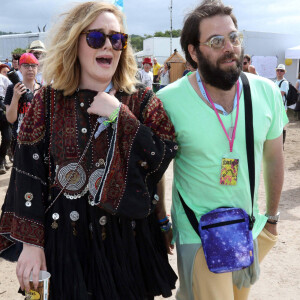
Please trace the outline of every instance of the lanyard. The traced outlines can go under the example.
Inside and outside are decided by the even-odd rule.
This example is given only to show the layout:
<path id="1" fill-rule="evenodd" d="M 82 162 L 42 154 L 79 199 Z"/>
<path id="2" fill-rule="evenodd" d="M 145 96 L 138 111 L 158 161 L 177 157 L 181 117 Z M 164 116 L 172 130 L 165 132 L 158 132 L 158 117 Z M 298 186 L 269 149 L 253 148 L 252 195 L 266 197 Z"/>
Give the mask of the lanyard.
<path id="1" fill-rule="evenodd" d="M 95 134 L 94 133 L 95 140 L 101 133 L 101 132 L 105 130 L 109 125 L 110 124 L 106 124 L 106 126 L 103 122 L 109 119 L 106 117 L 99 117 L 97 120 L 99 124 L 99 126 Z M 113 87 L 113 85 L 112 80 L 109 85 L 107 87 L 104 92 L 106 93 L 110 93 L 109 92 Z"/>
<path id="2" fill-rule="evenodd" d="M 196 72 L 197 82 L 202 95 L 207 102 L 211 102 L 209 101 L 202 83 L 199 73 L 198 69 Z M 227 116 L 228 114 L 222 106 L 216 103 L 214 103 L 217 110 L 222 111 L 222 112 L 224 116 Z M 236 93 L 234 100 L 233 110 L 234 109 L 235 109 L 237 105 L 237 95 Z M 241 79 L 239 78 L 240 87 L 239 92 L 241 95 L 242 87 L 243 87 Z"/>
<path id="3" fill-rule="evenodd" d="M 239 101 L 240 97 L 239 88 L 239 80 L 237 80 L 237 109 L 235 123 L 232 135 L 232 138 L 230 138 L 220 117 L 215 105 L 202 82 L 201 83 L 205 91 L 206 97 L 207 95 L 208 100 L 212 106 L 224 131 L 229 142 L 230 150 L 232 153 L 235 136 L 237 125 L 238 118 L 239 112 Z"/>

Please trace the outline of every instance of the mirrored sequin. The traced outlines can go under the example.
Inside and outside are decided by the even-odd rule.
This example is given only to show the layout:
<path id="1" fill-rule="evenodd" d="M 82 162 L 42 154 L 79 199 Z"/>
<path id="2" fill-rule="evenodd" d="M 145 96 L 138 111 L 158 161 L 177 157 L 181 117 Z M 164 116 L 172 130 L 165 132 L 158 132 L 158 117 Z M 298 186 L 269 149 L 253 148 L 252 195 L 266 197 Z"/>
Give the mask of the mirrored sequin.
<path id="1" fill-rule="evenodd" d="M 53 220 L 58 220 L 59 218 L 59 214 L 57 213 L 53 213 L 52 216 Z"/>
<path id="2" fill-rule="evenodd" d="M 151 155 L 154 156 L 155 154 L 155 152 L 151 152 Z"/>
<path id="3" fill-rule="evenodd" d="M 26 207 L 31 207 L 32 203 L 30 201 L 26 201 L 25 203 Z"/>
<path id="4" fill-rule="evenodd" d="M 175 144 L 174 149 L 177 150 L 178 148 L 177 144 L 176 146 Z"/>
<path id="5" fill-rule="evenodd" d="M 76 211 L 72 211 L 70 214 L 70 219 L 75 222 L 79 219 L 79 213 Z"/>
<path id="6" fill-rule="evenodd" d="M 99 220 L 100 225 L 102 225 L 102 226 L 106 225 L 107 221 L 107 217 L 106 216 L 102 216 Z"/>
<path id="7" fill-rule="evenodd" d="M 80 104 L 81 107 L 84 107 L 84 103 L 82 101 Z"/>
<path id="8" fill-rule="evenodd" d="M 87 129 L 86 128 L 82 128 L 81 131 L 81 132 L 85 134 L 86 132 L 87 134 Z"/>
<path id="9" fill-rule="evenodd" d="M 39 158 L 39 155 L 36 153 L 33 154 L 33 159 L 36 160 L 40 159 Z"/>
<path id="10" fill-rule="evenodd" d="M 154 196 L 155 201 L 156 200 L 159 201 L 159 197 L 156 193 Z"/>
<path id="11" fill-rule="evenodd" d="M 32 201 L 33 197 L 33 194 L 31 193 L 26 193 L 24 196 L 25 200 L 28 201 Z"/>
<path id="12" fill-rule="evenodd" d="M 132 229 L 135 229 L 136 225 L 136 221 L 133 220 L 131 223 L 132 227 Z"/>

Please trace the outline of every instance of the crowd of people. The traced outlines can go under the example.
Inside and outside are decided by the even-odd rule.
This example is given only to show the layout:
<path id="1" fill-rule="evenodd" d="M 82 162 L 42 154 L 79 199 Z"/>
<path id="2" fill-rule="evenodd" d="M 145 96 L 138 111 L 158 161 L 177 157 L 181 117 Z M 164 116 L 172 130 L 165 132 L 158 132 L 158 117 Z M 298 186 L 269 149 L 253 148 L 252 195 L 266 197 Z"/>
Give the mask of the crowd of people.
<path id="1" fill-rule="evenodd" d="M 143 58 L 142 70 L 138 70 L 125 29 L 123 13 L 112 4 L 92 1 L 78 4 L 65 13 L 49 33 L 51 40 L 47 47 L 40 41 L 33 41 L 25 54 L 12 56 L 12 65 L 8 60 L 0 66 L 0 127 L 1 133 L 0 162 L 0 174 L 4 174 L 12 165 L 5 159 L 10 149 L 13 166 L 0 220 L 0 257 L 17 262 L 16 271 L 21 293 L 30 291 L 30 275 L 36 290 L 40 270 L 47 270 L 51 273 L 50 300 L 125 299 L 147 300 L 159 295 L 170 297 L 175 286 L 177 276 L 167 260 L 176 243 L 179 286 L 176 296 L 177 300 L 247 300 L 251 285 L 259 278 L 260 263 L 277 241 L 278 208 L 283 182 L 283 145 L 288 121 L 286 100 L 289 84 L 285 77 L 285 65 L 279 64 L 276 70 L 276 84 L 258 75 L 249 55 L 244 55 L 242 34 L 238 30 L 238 22 L 231 8 L 218 0 L 205 0 L 186 16 L 181 35 L 181 46 L 186 56 L 186 69 L 180 78 L 171 84 L 170 78 L 171 64 L 167 61 L 160 65 L 156 58 Z M 164 173 L 174 158 L 171 222 L 164 203 Z M 258 189 L 262 161 L 266 191 L 266 212 L 260 212 L 258 206 Z M 204 217 L 221 207 L 231 208 L 217 213 L 223 220 L 220 224 L 200 225 Z M 209 236 L 212 228 L 224 226 L 231 236 Z M 247 240 L 235 235 L 242 225 Z M 242 260 L 250 261 L 245 267 L 231 268 Z M 246 217 L 237 220 L 234 216 L 236 211 L 243 211 Z M 217 238 L 221 238 L 217 248 L 211 247 Z M 300 96 L 300 73 L 296 86 Z M 217 271 L 210 265 L 219 265 L 222 271 Z"/>

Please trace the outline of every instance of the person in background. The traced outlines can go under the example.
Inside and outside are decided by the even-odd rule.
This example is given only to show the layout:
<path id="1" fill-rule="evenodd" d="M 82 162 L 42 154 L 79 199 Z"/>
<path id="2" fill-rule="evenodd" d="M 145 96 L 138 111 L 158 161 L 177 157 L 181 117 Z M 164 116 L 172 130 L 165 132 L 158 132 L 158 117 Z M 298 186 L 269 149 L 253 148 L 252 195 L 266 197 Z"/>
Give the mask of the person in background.
<path id="1" fill-rule="evenodd" d="M 300 116 L 300 71 L 298 74 L 298 78 L 295 85 L 296 88 L 298 93 L 298 97 L 296 105 L 294 109 L 295 112 L 296 110 L 298 117 L 299 120 Z"/>
<path id="2" fill-rule="evenodd" d="M 11 63 L 10 63 L 8 58 L 6 58 L 5 63 L 9 68 L 10 70 L 12 66 Z"/>
<path id="3" fill-rule="evenodd" d="M 37 92 L 40 89 L 41 85 L 36 82 L 35 78 L 37 71 L 39 63 L 35 56 L 30 53 L 25 53 L 20 57 L 19 64 L 19 70 L 23 76 L 23 80 L 15 85 L 12 84 L 8 86 L 4 101 L 4 103 L 6 106 L 6 115 L 7 121 L 13 125 L 12 132 L 12 153 L 14 153 L 16 143 L 19 130 L 26 112 L 27 112 L 31 104 L 33 97 Z"/>
<path id="4" fill-rule="evenodd" d="M 1 74 L 7 77 L 7 71 L 8 73 L 10 69 L 7 64 L 1 64 L 0 67 L 0 74 Z"/>
<path id="5" fill-rule="evenodd" d="M 158 74 L 160 81 L 160 89 L 164 88 L 166 86 L 170 83 L 170 72 L 169 74 L 170 67 L 170 63 L 164 63 L 163 69 L 159 71 L 159 74 Z"/>
<path id="6" fill-rule="evenodd" d="M 151 71 L 152 65 L 151 58 L 146 57 L 146 59 L 145 57 L 142 63 L 143 67 L 143 68 L 140 72 L 141 82 L 146 86 L 151 88 L 152 89 L 153 78 L 153 74 Z"/>
<path id="7" fill-rule="evenodd" d="M 154 56 L 153 61 L 153 83 L 158 83 L 159 81 L 159 73 L 161 66 L 157 61 L 157 60 Z"/>
<path id="8" fill-rule="evenodd" d="M 277 87 L 268 79 L 248 73 L 244 73 L 250 85 L 254 122 L 253 122 L 255 169 L 254 215 L 256 220 L 252 231 L 254 245 L 258 247 L 250 255 L 255 257 L 254 264 L 240 271 L 217 274 L 210 271 L 205 258 L 201 240 L 188 219 L 181 201 L 179 194 L 195 216 L 198 222 L 202 216 L 219 207 L 233 207 L 245 209 L 250 216 L 252 211 L 245 132 L 245 94 L 241 76 L 243 58 L 242 35 L 238 30 L 237 20 L 230 7 L 217 0 L 205 0 L 186 17 L 181 34 L 181 47 L 185 53 L 186 59 L 198 70 L 189 76 L 185 76 L 161 90 L 157 94 L 174 125 L 179 149 L 174 161 L 174 174 L 172 198 L 172 218 L 174 229 L 174 236 L 173 240 L 176 244 L 179 279 L 180 283 L 176 298 L 181 300 L 247 300 L 250 286 L 259 278 L 259 264 L 275 244 L 277 240 L 277 224 L 279 217 L 278 207 L 281 195 L 284 173 L 282 139 L 282 130 L 287 121 L 281 97 Z M 266 214 L 259 213 L 258 200 L 258 190 L 262 161 L 266 193 Z M 228 165 L 229 159 L 236 162 L 222 172 L 222 165 Z"/>
<path id="9" fill-rule="evenodd" d="M 176 153 L 175 133 L 174 128 L 167 116 L 161 102 L 150 89 L 137 82 L 135 77 L 137 68 L 128 36 L 125 32 L 124 15 L 115 5 L 99 1 L 89 1 L 76 5 L 63 15 L 49 35 L 52 39 L 45 58 L 43 74 L 46 82 L 52 83 L 42 88 L 35 97 L 22 123 L 18 137 L 13 170 L 0 221 L 0 256 L 16 249 L 21 244 L 21 255 L 15 255 L 18 260 L 16 272 L 21 288 L 29 290 L 29 275 L 32 270 L 33 284 L 37 287 L 39 270 L 47 270 L 51 273 L 49 300 L 150 300 L 159 295 L 170 297 L 174 288 L 177 277 L 169 264 L 167 253 L 171 250 L 165 246 L 172 235 L 172 230 L 157 189 L 157 184 Z"/>
<path id="10" fill-rule="evenodd" d="M 185 64 L 185 69 L 182 76 L 189 75 L 196 70 L 192 67 L 192 66 L 187 60 Z"/>
<path id="11" fill-rule="evenodd" d="M 287 104 L 286 95 L 288 94 L 289 88 L 289 83 L 288 81 L 284 76 L 286 72 L 286 69 L 284 64 L 279 64 L 276 69 L 276 80 L 274 81 L 275 83 L 279 88 L 282 96 L 282 100 L 285 108 L 285 111 L 287 111 Z M 283 144 L 285 143 L 286 137 L 286 125 L 283 130 Z"/>
<path id="12" fill-rule="evenodd" d="M 11 166 L 6 160 L 7 151 L 8 151 L 10 146 L 11 140 L 11 127 L 6 118 L 6 108 L 4 104 L 4 99 L 8 87 L 11 83 L 9 79 L 5 76 L 1 74 L 0 75 L 0 127 L 1 135 L 0 156 L 0 174 L 5 174 L 6 172 Z"/>
<path id="13" fill-rule="evenodd" d="M 34 40 L 30 45 L 29 49 L 26 50 L 27 53 L 32 53 L 39 61 L 44 57 L 46 53 L 46 49 L 44 44 L 43 42 L 39 40 Z M 36 77 L 36 81 L 40 84 L 43 85 L 43 79 L 41 69 L 42 71 L 42 65 L 40 62 Z"/>
<path id="14" fill-rule="evenodd" d="M 252 65 L 251 64 L 251 58 L 249 54 L 245 54 L 243 60 L 243 72 L 248 72 L 253 74 L 258 75 L 254 66 Z"/>
<path id="15" fill-rule="evenodd" d="M 14 71 L 12 70 L 18 71 L 19 69 L 19 60 L 21 55 L 19 54 L 13 54 L 12 57 L 12 66 L 11 70 Z"/>

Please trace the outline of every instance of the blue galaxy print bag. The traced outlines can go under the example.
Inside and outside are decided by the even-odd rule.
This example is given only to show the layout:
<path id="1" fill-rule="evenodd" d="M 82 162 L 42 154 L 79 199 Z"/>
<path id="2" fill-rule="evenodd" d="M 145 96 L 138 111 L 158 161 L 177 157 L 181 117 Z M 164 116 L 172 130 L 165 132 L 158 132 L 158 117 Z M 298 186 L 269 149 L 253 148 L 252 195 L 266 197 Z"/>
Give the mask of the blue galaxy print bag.
<path id="1" fill-rule="evenodd" d="M 249 266 L 253 263 L 253 241 L 249 216 L 246 211 L 240 208 L 219 208 L 209 212 L 201 217 L 198 228 L 203 248 L 204 253 L 208 267 L 211 272 L 218 273 L 231 272 L 245 268 Z"/>

